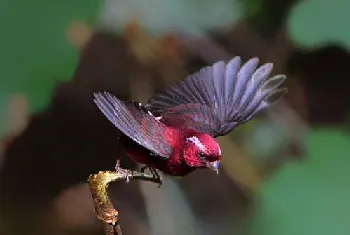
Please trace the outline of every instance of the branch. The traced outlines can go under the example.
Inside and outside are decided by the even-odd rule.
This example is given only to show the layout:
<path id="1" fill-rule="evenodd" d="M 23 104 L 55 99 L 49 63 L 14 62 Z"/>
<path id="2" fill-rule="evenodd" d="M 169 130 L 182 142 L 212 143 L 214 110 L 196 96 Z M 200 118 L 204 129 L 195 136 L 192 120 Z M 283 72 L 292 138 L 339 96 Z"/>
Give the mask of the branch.
<path id="1" fill-rule="evenodd" d="M 90 188 L 94 204 L 94 209 L 95 213 L 99 219 L 103 222 L 104 229 L 106 235 L 123 235 L 119 224 L 118 211 L 114 208 L 109 198 L 107 190 L 109 183 L 117 181 L 125 181 L 125 174 L 117 171 L 101 171 L 96 174 L 89 175 L 88 182 Z M 155 178 L 154 176 L 139 172 L 135 171 L 131 171 L 129 176 L 129 180 L 134 179 L 153 182 L 156 183 L 161 184 L 161 179 Z"/>

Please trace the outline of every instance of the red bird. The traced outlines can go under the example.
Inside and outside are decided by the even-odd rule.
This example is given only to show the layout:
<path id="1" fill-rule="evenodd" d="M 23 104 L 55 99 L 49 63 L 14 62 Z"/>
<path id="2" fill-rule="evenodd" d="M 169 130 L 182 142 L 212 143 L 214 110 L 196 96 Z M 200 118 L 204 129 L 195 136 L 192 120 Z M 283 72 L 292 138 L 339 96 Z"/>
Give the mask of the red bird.
<path id="1" fill-rule="evenodd" d="M 286 78 L 283 74 L 269 78 L 273 66 L 271 62 L 258 67 L 259 60 L 254 57 L 241 66 L 241 57 L 235 57 L 227 63 L 220 61 L 211 66 L 204 67 L 199 71 L 189 76 L 184 80 L 154 95 L 144 106 L 139 103 L 122 101 L 108 92 L 94 93 L 94 102 L 110 122 L 124 134 L 121 142 L 128 156 L 138 163 L 145 164 L 152 172 L 157 175 L 155 168 L 171 176 L 184 176 L 196 169 L 203 168 L 211 168 L 218 173 L 221 156 L 221 149 L 214 137 L 226 135 L 235 128 L 253 118 L 256 114 L 272 105 L 286 93 L 287 88 L 279 88 Z M 117 166 L 117 171 L 122 169 Z"/>

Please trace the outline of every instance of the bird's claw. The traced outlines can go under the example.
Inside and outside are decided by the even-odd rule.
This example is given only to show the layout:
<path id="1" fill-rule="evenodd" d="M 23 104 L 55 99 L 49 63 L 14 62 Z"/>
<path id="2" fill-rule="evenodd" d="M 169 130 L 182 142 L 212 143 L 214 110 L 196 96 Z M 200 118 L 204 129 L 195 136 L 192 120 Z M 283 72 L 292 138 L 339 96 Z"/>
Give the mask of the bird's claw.
<path id="1" fill-rule="evenodd" d="M 159 182 L 159 183 L 157 187 L 158 188 L 160 188 L 162 185 L 162 179 L 160 177 Z"/>
<path id="2" fill-rule="evenodd" d="M 160 188 L 162 185 L 162 179 L 161 177 L 155 168 L 149 166 L 145 166 L 140 169 L 141 173 L 144 173 L 146 169 L 149 169 L 150 173 L 152 174 L 153 178 L 154 179 L 159 183 L 157 187 Z"/>
<path id="3" fill-rule="evenodd" d="M 129 183 L 130 181 L 130 176 L 132 176 L 132 171 L 125 169 L 121 168 L 120 166 L 120 162 L 118 159 L 115 167 L 116 172 L 122 175 L 125 179 L 126 183 Z"/>

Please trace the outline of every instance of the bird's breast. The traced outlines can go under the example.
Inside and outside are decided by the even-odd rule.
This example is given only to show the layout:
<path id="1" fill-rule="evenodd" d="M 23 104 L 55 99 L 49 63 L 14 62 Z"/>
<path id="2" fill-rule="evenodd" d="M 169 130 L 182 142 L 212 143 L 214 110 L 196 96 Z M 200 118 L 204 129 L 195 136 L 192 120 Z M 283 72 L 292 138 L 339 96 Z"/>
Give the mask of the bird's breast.
<path id="1" fill-rule="evenodd" d="M 183 149 L 180 147 L 175 147 L 170 157 L 169 158 L 165 158 L 155 155 L 147 149 L 133 141 L 133 140 L 125 136 L 122 140 L 123 147 L 128 157 L 129 157 L 133 160 L 138 163 L 147 165 L 157 169 L 161 171 L 166 174 L 174 176 L 183 176 L 188 174 L 194 170 L 194 169 L 187 165 L 184 159 L 183 154 Z"/>
<path id="2" fill-rule="evenodd" d="M 158 161 L 157 159 L 158 157 L 152 154 L 149 150 L 138 144 L 129 138 L 125 137 L 123 140 L 123 147 L 128 157 L 129 157 L 136 162 L 142 164 L 150 165 L 151 164 Z"/>

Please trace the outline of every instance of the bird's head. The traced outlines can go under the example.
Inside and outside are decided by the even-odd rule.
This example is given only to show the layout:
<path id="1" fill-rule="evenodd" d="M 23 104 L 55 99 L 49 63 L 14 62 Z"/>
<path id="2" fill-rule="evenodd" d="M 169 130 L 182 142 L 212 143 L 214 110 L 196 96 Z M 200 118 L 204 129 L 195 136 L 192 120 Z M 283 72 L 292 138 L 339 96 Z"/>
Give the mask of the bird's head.
<path id="1" fill-rule="evenodd" d="M 184 149 L 184 158 L 187 165 L 191 167 L 198 168 L 209 168 L 213 170 L 219 175 L 219 165 L 221 157 L 221 151 L 219 145 L 214 138 L 207 134 L 198 133 L 190 136 L 186 138 L 186 141 Z"/>

